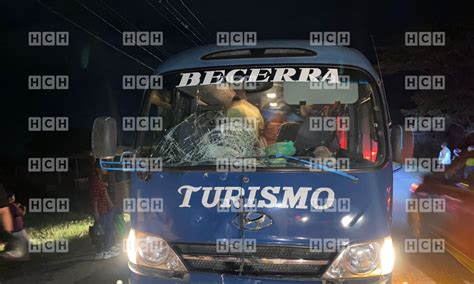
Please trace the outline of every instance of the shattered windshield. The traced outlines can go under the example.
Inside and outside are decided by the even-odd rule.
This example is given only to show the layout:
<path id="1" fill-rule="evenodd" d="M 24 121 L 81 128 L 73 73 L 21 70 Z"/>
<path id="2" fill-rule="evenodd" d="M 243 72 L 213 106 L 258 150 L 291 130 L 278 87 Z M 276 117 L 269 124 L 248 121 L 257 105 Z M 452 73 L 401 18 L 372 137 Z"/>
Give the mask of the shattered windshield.
<path id="1" fill-rule="evenodd" d="M 142 117 L 159 118 L 159 129 L 143 132 L 138 138 L 140 155 L 162 158 L 164 167 L 215 165 L 219 159 L 248 158 L 256 159 L 257 167 L 307 167 L 307 164 L 281 157 L 299 158 L 305 161 L 342 160 L 346 168 L 356 168 L 373 167 L 383 162 L 385 153 L 385 140 L 379 94 L 365 73 L 354 69 L 336 68 L 256 68 L 252 67 L 214 70 L 196 70 L 165 75 L 162 79 L 162 87 L 147 92 Z"/>

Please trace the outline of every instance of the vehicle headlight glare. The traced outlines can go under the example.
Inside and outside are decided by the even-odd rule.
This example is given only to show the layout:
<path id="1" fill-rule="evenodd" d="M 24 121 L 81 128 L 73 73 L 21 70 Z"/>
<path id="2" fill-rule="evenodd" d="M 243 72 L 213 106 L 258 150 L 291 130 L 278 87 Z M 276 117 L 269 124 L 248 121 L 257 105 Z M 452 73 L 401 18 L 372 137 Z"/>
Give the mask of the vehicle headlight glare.
<path id="1" fill-rule="evenodd" d="M 382 240 L 371 242 L 350 244 L 340 253 L 327 270 L 322 278 L 331 279 L 342 279 L 351 278 L 372 277 L 386 275 L 392 272 L 394 261 L 394 252 L 391 238 L 389 237 Z"/>
<path id="2" fill-rule="evenodd" d="M 390 237 L 386 238 L 385 238 L 382 246 L 381 253 L 381 274 L 385 275 L 391 273 L 393 269 L 395 260 L 395 254 L 393 246 L 392 240 Z"/>
<path id="3" fill-rule="evenodd" d="M 377 249 L 378 244 L 372 243 L 364 244 L 352 246 L 347 250 L 345 254 L 346 260 L 348 262 L 350 271 L 355 274 L 363 274 L 368 273 L 372 271 L 377 267 L 378 263 L 378 247 Z"/>
<path id="4" fill-rule="evenodd" d="M 135 265 L 153 268 L 170 271 L 183 272 L 187 270 L 178 256 L 168 244 L 167 242 L 158 236 L 136 231 L 131 228 L 127 244 L 127 250 L 130 262 Z"/>
<path id="5" fill-rule="evenodd" d="M 163 239 L 153 236 L 144 236 L 138 240 L 138 253 L 142 260 L 152 265 L 158 265 L 162 263 L 166 260 L 169 254 L 169 247 Z"/>

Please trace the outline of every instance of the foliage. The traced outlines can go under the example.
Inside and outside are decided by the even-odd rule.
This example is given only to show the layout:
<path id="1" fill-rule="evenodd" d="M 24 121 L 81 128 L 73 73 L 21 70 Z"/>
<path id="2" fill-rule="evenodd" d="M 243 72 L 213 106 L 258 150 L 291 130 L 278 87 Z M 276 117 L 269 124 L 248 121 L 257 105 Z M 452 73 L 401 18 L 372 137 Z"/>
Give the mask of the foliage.
<path id="1" fill-rule="evenodd" d="M 452 31 L 446 33 L 446 45 L 429 47 L 411 47 L 391 45 L 380 49 L 380 57 L 382 72 L 386 75 L 400 74 L 407 75 L 445 75 L 445 90 L 423 90 L 415 91 L 411 98 L 417 107 L 401 111 L 406 116 L 442 116 L 446 118 L 447 126 L 454 124 L 462 127 L 466 133 L 474 131 L 474 82 L 471 71 L 474 65 L 474 32 L 460 32 Z"/>

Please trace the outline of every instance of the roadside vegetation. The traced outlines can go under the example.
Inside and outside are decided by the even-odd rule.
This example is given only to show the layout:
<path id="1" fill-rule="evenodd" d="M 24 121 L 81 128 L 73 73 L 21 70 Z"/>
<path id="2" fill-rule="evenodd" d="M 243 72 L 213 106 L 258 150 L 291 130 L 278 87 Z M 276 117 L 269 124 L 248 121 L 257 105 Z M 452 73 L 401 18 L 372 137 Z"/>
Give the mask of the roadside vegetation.
<path id="1" fill-rule="evenodd" d="M 71 212 L 67 213 L 57 213 L 53 214 L 49 213 L 29 213 L 25 219 L 25 227 L 30 241 L 34 243 L 43 243 L 47 241 L 62 240 L 69 240 L 69 241 L 88 237 L 89 227 L 93 225 L 94 221 L 90 215 L 85 213 Z M 129 223 L 130 219 L 129 215 L 125 213 L 124 218 L 126 223 Z M 4 250 L 4 246 L 0 244 L 0 251 Z"/>

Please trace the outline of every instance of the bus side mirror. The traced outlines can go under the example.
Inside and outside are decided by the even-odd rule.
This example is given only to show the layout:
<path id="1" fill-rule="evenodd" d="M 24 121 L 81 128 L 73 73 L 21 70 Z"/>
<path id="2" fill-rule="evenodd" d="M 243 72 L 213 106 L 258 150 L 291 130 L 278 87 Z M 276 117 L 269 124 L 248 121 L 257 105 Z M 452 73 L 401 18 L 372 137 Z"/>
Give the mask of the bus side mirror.
<path id="1" fill-rule="evenodd" d="M 95 158 L 107 159 L 114 158 L 116 154 L 117 150 L 117 137 L 116 120 L 111 117 L 99 117 L 94 120 L 92 132 L 92 140 L 91 142 L 92 152 Z"/>
<path id="2" fill-rule="evenodd" d="M 402 126 L 398 125 L 394 125 L 391 129 L 391 141 L 393 161 L 399 163 L 404 163 L 405 159 L 413 157 L 414 147 L 414 137 L 413 132 L 409 130 L 405 130 Z"/>

